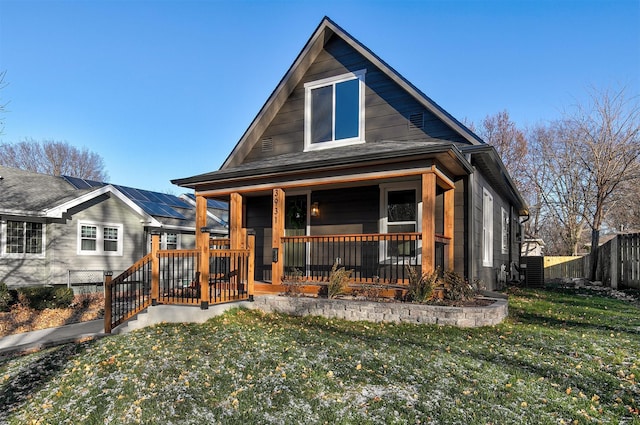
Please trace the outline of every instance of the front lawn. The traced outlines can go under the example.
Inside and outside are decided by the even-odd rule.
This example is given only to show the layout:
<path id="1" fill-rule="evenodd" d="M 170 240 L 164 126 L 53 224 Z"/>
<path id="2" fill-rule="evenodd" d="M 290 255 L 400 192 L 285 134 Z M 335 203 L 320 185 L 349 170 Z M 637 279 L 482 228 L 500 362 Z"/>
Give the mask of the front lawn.
<path id="1" fill-rule="evenodd" d="M 385 324 L 267 315 L 255 311 L 233 310 L 202 325 L 165 325 L 77 345 L 67 345 L 17 358 L 0 360 L 0 423 L 85 424 L 157 423 L 172 424 L 316 424 L 416 423 L 451 424 L 540 424 L 639 423 L 640 389 L 636 380 L 640 373 L 640 310 L 631 304 L 595 295 L 556 291 L 512 290 L 510 297 L 510 318 L 503 324 L 492 328 L 462 329 L 447 327 Z"/>

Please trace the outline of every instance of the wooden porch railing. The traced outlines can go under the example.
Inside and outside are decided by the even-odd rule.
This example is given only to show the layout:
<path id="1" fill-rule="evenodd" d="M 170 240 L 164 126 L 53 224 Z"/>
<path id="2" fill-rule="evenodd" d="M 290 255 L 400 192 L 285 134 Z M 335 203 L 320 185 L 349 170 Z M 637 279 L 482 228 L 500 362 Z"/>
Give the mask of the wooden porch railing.
<path id="1" fill-rule="evenodd" d="M 192 305 L 203 305 L 202 301 L 206 300 L 205 305 L 234 301 L 253 299 L 254 254 L 255 246 L 254 237 L 250 236 L 248 242 L 248 248 L 239 250 L 223 249 L 209 249 L 209 273 L 205 274 L 200 272 L 200 252 L 196 250 L 154 250 L 117 277 L 113 278 L 105 277 L 105 332 L 110 333 L 112 329 L 139 313 L 153 303 Z M 210 246 L 229 247 L 229 239 L 210 239 Z M 203 287 L 206 292 L 207 297 L 202 296 Z"/>
<path id="2" fill-rule="evenodd" d="M 422 234 L 417 232 L 382 234 L 358 234 L 315 236 L 288 236 L 281 239 L 284 252 L 284 280 L 302 279 L 311 282 L 322 282 L 328 280 L 332 266 L 336 263 L 340 266 L 353 271 L 352 280 L 356 283 L 372 283 L 405 284 L 408 278 L 407 266 L 412 266 L 421 272 L 420 255 Z M 436 236 L 436 264 L 444 268 L 444 248 L 448 243 L 448 238 Z"/>
<path id="3" fill-rule="evenodd" d="M 105 332 L 110 333 L 112 329 L 129 319 L 146 308 L 151 304 L 152 268 L 152 255 L 148 254 L 125 271 L 113 279 L 108 276 L 105 280 Z"/>

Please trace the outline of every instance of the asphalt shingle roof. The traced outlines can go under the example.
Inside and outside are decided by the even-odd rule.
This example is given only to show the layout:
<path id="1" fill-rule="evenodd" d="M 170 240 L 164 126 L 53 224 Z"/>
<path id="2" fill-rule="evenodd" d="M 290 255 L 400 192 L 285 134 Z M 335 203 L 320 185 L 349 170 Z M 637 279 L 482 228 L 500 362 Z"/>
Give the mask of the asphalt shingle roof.
<path id="1" fill-rule="evenodd" d="M 8 167 L 0 166 L 0 210 L 13 210 L 39 212 L 75 198 L 87 192 L 86 190 L 80 191 L 76 189 L 60 177 L 36 173 Z"/>

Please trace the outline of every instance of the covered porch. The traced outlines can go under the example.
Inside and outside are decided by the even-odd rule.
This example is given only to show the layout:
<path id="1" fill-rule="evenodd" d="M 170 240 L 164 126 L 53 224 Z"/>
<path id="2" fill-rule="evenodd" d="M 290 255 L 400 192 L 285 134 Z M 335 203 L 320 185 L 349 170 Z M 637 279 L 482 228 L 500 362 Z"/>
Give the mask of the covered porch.
<path id="1" fill-rule="evenodd" d="M 246 249 L 247 233 L 255 235 L 254 279 L 256 293 L 276 293 L 284 291 L 283 283 L 302 282 L 312 285 L 321 285 L 328 280 L 333 264 L 353 271 L 351 277 L 354 284 L 376 283 L 386 285 L 407 285 L 408 279 L 407 267 L 413 267 L 422 272 L 455 268 L 455 202 L 456 184 L 450 173 L 434 163 L 427 166 L 336 176 L 299 176 L 295 179 L 196 190 L 198 228 L 206 232 L 206 206 L 208 198 L 229 202 L 229 236 L 231 249 Z M 204 238 L 199 238 L 198 244 L 209 244 Z"/>

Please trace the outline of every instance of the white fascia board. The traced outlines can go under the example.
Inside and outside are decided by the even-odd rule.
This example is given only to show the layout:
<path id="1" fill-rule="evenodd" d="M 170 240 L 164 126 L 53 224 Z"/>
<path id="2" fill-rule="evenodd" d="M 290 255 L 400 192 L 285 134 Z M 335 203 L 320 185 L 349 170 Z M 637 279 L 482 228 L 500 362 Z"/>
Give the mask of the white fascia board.
<path id="1" fill-rule="evenodd" d="M 50 209 L 45 209 L 45 216 L 51 218 L 63 218 L 63 216 L 68 210 L 91 200 L 97 197 L 108 193 L 114 195 L 128 206 L 135 212 L 144 218 L 151 226 L 162 227 L 162 223 L 158 221 L 152 216 L 147 213 L 130 199 L 112 185 L 106 185 L 95 190 L 84 194 L 78 197 Z"/>

